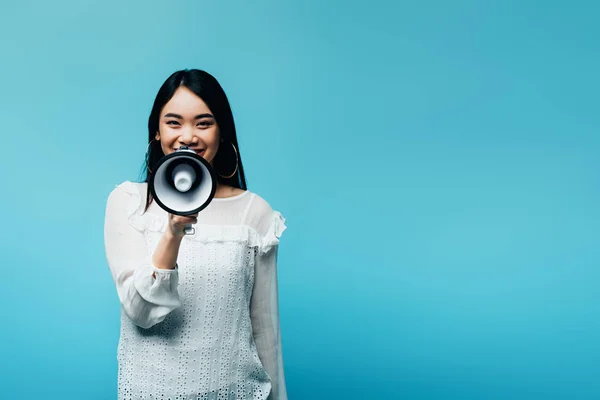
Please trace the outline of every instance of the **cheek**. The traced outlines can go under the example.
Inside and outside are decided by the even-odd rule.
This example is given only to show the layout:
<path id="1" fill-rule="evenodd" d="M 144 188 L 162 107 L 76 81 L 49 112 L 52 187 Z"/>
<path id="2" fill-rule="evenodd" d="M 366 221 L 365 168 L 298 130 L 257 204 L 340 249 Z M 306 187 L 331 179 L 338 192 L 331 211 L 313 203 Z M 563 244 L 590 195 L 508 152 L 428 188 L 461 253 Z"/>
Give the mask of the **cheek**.
<path id="1" fill-rule="evenodd" d="M 177 144 L 177 139 L 178 135 L 172 128 L 171 130 L 169 126 L 165 126 L 161 127 L 161 140 L 164 148 L 169 149 L 173 147 Z"/>
<path id="2" fill-rule="evenodd" d="M 219 131 L 217 130 L 213 130 L 210 134 L 208 139 L 207 139 L 209 147 L 210 147 L 215 151 L 217 151 L 220 143 L 220 138 Z"/>
<path id="3" fill-rule="evenodd" d="M 161 147 L 162 151 L 165 155 L 173 151 L 173 149 L 176 145 L 176 144 L 171 138 L 167 137 L 162 137 L 161 140 Z"/>

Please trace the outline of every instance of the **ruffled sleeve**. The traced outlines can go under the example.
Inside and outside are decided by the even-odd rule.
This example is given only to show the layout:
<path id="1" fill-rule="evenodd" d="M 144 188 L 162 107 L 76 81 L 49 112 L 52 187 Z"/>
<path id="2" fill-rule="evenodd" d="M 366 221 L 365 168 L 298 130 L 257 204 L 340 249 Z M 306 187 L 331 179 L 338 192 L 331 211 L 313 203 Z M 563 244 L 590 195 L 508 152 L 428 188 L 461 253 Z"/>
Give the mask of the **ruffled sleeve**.
<path id="1" fill-rule="evenodd" d="M 282 215 L 279 211 L 272 211 L 270 218 L 270 222 L 268 230 L 266 234 L 261 239 L 259 249 L 259 254 L 263 255 L 270 252 L 273 248 L 279 244 L 279 239 L 287 227 L 285 224 L 286 219 Z"/>
<path id="2" fill-rule="evenodd" d="M 104 235 L 105 251 L 108 264 L 124 313 L 137 325 L 146 329 L 162 321 L 174 309 L 181 306 L 178 290 L 178 268 L 171 270 L 159 269 L 153 265 L 146 244 L 142 231 L 144 227 L 140 216 L 140 211 L 143 207 L 142 198 L 140 192 L 133 182 L 126 181 L 112 190 L 107 199 L 105 212 Z"/>
<path id="3" fill-rule="evenodd" d="M 279 239 L 286 228 L 285 219 L 278 211 L 272 211 L 270 218 L 270 223 L 266 234 L 262 237 L 255 260 L 255 277 L 250 310 L 253 334 L 259 357 L 271 380 L 271 392 L 267 400 L 287 400 L 282 351 L 282 342 L 279 318 L 277 270 Z"/>

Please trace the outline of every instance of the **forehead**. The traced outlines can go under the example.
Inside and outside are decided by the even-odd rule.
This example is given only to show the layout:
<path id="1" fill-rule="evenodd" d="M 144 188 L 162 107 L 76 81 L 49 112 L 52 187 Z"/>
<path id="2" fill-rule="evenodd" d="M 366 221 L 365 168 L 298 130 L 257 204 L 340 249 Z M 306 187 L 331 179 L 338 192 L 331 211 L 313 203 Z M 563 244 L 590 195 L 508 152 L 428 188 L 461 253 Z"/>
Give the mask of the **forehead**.
<path id="1" fill-rule="evenodd" d="M 211 111 L 203 100 L 189 89 L 183 86 L 180 86 L 169 101 L 165 105 L 161 113 L 163 115 L 170 112 L 182 115 L 184 117 L 188 116 L 192 118 L 196 115 L 203 113 L 210 113 Z"/>

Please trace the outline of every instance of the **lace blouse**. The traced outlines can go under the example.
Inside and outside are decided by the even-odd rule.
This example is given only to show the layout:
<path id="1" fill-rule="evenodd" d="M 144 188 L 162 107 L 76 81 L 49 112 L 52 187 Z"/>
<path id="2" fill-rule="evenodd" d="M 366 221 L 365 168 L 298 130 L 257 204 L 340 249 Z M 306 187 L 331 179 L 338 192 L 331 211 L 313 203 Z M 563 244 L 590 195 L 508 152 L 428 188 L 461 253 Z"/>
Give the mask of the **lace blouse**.
<path id="1" fill-rule="evenodd" d="M 187 235 L 182 239 L 175 270 L 159 269 L 152 264 L 152 255 L 163 233 L 168 227 L 168 214 L 153 201 L 144 213 L 147 184 L 125 181 L 111 190 L 106 203 L 104 234 L 106 257 L 121 305 L 121 326 L 117 352 L 118 374 L 118 399 L 252 399 L 287 400 L 284 374 L 278 304 L 277 261 L 279 238 L 285 229 L 285 218 L 257 194 L 249 191 L 229 198 L 214 198 L 208 206 L 199 213 L 194 235 Z"/>

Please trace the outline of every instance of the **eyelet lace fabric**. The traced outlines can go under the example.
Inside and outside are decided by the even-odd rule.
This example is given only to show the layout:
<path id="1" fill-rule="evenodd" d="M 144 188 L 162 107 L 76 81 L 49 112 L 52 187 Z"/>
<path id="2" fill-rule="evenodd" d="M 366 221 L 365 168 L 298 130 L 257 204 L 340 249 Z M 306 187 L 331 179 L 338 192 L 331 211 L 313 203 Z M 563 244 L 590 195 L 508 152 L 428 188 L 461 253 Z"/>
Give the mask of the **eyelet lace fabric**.
<path id="1" fill-rule="evenodd" d="M 168 214 L 154 203 L 144 212 L 147 184 L 125 181 L 114 188 L 107 198 L 104 231 L 104 238 L 107 261 L 121 305 L 121 327 L 117 351 L 118 373 L 118 399 L 252 399 L 287 400 L 284 374 L 278 304 L 277 263 L 279 239 L 286 228 L 284 217 L 257 194 L 249 192 L 231 198 L 215 199 L 199 214 L 194 235 L 186 235 L 182 240 L 175 270 L 157 269 L 152 263 L 152 256 L 162 235 L 168 227 Z"/>

